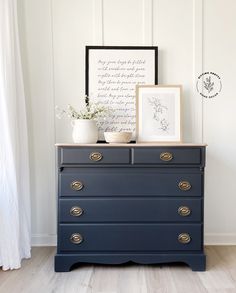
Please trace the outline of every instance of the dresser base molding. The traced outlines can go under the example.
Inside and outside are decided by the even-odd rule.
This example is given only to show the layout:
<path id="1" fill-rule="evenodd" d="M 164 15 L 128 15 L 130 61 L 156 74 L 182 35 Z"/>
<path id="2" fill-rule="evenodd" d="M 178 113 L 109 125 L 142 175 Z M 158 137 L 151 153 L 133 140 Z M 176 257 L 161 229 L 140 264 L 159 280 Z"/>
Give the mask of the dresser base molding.
<path id="1" fill-rule="evenodd" d="M 205 271 L 206 267 L 206 258 L 205 254 L 201 253 L 197 254 L 196 253 L 192 254 L 191 253 L 185 254 L 145 254 L 97 254 L 72 254 L 56 254 L 55 259 L 55 272 L 69 272 L 74 265 L 81 263 L 113 264 L 115 265 L 120 264 L 131 262 L 139 264 L 157 264 L 179 262 L 184 263 L 188 265 L 193 271 Z"/>

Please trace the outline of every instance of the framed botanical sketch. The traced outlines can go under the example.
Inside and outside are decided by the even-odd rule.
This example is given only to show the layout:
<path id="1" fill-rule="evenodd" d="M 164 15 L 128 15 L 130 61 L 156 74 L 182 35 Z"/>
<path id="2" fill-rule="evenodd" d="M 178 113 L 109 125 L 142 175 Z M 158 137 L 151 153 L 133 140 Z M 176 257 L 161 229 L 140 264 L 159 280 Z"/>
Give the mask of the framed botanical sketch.
<path id="1" fill-rule="evenodd" d="M 99 121 L 99 140 L 104 140 L 104 131 L 129 131 L 133 133 L 132 139 L 135 139 L 136 125 L 136 106 L 135 91 L 136 85 L 157 84 L 158 80 L 158 47 L 130 46 L 86 46 L 86 95 L 90 96 L 90 101 L 101 106 L 105 106 L 109 108 L 111 113 L 106 120 Z"/>
<path id="2" fill-rule="evenodd" d="M 136 95 L 137 103 L 136 101 L 137 110 L 136 121 L 137 137 L 137 141 L 142 142 L 181 142 L 181 99 L 182 87 L 179 85 L 138 85 L 136 88 Z"/>

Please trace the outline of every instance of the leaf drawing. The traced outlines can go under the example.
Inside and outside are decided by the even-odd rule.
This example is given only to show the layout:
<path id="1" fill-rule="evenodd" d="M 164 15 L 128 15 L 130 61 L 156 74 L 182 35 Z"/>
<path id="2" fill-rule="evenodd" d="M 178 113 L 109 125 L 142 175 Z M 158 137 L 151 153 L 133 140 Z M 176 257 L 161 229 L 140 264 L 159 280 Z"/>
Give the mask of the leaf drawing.
<path id="1" fill-rule="evenodd" d="M 158 129 L 164 132 L 168 132 L 170 124 L 168 120 L 165 117 L 165 116 L 168 111 L 169 110 L 167 106 L 162 103 L 161 99 L 160 99 L 156 97 L 153 97 L 148 99 L 149 104 L 152 106 L 153 112 L 153 118 L 158 124 Z"/>
<path id="2" fill-rule="evenodd" d="M 155 97 L 151 97 L 153 98 L 149 98 L 149 104 L 152 106 L 153 110 L 153 119 L 157 121 L 160 121 L 160 115 L 164 113 L 162 112 L 169 110 L 167 109 L 169 108 L 164 105 L 162 105 L 161 100 Z"/>
<path id="3" fill-rule="evenodd" d="M 165 132 L 168 132 L 169 128 L 169 123 L 164 117 L 160 122 L 160 129 Z"/>
<path id="4" fill-rule="evenodd" d="M 208 77 L 207 76 L 205 81 L 203 81 L 204 88 L 208 91 L 209 94 L 214 88 L 214 82 L 211 82 L 211 76 Z"/>

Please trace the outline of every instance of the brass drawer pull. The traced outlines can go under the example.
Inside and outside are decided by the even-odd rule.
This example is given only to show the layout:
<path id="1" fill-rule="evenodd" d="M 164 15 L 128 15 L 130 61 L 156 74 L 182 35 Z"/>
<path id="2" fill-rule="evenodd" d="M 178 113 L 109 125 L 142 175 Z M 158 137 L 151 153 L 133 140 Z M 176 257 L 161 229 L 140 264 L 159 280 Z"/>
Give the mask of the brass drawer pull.
<path id="1" fill-rule="evenodd" d="M 190 190 L 192 186 L 191 185 L 188 181 L 180 181 L 178 185 L 178 186 L 181 190 L 186 191 Z"/>
<path id="2" fill-rule="evenodd" d="M 169 152 L 164 152 L 160 154 L 160 159 L 163 161 L 167 161 L 167 162 L 172 160 L 173 158 L 173 154 Z"/>
<path id="3" fill-rule="evenodd" d="M 191 213 L 191 211 L 189 207 L 185 206 L 180 206 L 178 209 L 178 214 L 181 216 L 185 217 L 190 215 Z"/>
<path id="4" fill-rule="evenodd" d="M 102 160 L 103 157 L 101 153 L 99 152 L 92 152 L 92 154 L 91 152 L 89 156 L 90 160 L 91 160 L 96 162 Z"/>
<path id="5" fill-rule="evenodd" d="M 191 242 L 191 238 L 189 234 L 187 233 L 181 233 L 180 235 L 179 233 L 178 240 L 181 244 L 187 244 Z"/>
<path id="6" fill-rule="evenodd" d="M 77 206 L 75 206 L 71 208 L 70 211 L 70 215 L 77 217 L 81 216 L 83 213 L 83 209 Z"/>
<path id="7" fill-rule="evenodd" d="M 80 181 L 73 181 L 71 184 L 71 188 L 76 191 L 78 191 L 82 190 L 84 186 L 82 182 Z"/>
<path id="8" fill-rule="evenodd" d="M 83 239 L 82 235 L 78 233 L 75 233 L 71 235 L 70 240 L 73 244 L 80 244 L 83 240 Z"/>

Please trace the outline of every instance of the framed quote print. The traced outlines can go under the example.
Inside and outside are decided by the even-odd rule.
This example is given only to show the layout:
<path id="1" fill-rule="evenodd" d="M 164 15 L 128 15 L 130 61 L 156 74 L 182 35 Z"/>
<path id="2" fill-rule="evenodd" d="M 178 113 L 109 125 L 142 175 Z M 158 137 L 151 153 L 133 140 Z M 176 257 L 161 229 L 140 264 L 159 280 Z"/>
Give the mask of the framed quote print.
<path id="1" fill-rule="evenodd" d="M 182 139 L 181 134 L 181 100 L 182 86 L 178 85 L 138 85 L 136 88 L 136 96 L 137 100 L 136 104 L 137 108 L 136 123 L 137 142 L 181 142 Z"/>
<path id="2" fill-rule="evenodd" d="M 99 121 L 99 140 L 104 140 L 104 131 L 111 131 L 118 132 L 123 131 L 133 132 L 132 138 L 134 141 L 136 134 L 136 102 L 135 93 L 136 85 L 154 84 L 158 83 L 158 47 L 114 46 L 86 46 L 86 95 L 90 96 L 90 101 L 101 106 L 107 106 L 110 110 L 110 114 L 106 120 Z"/>

